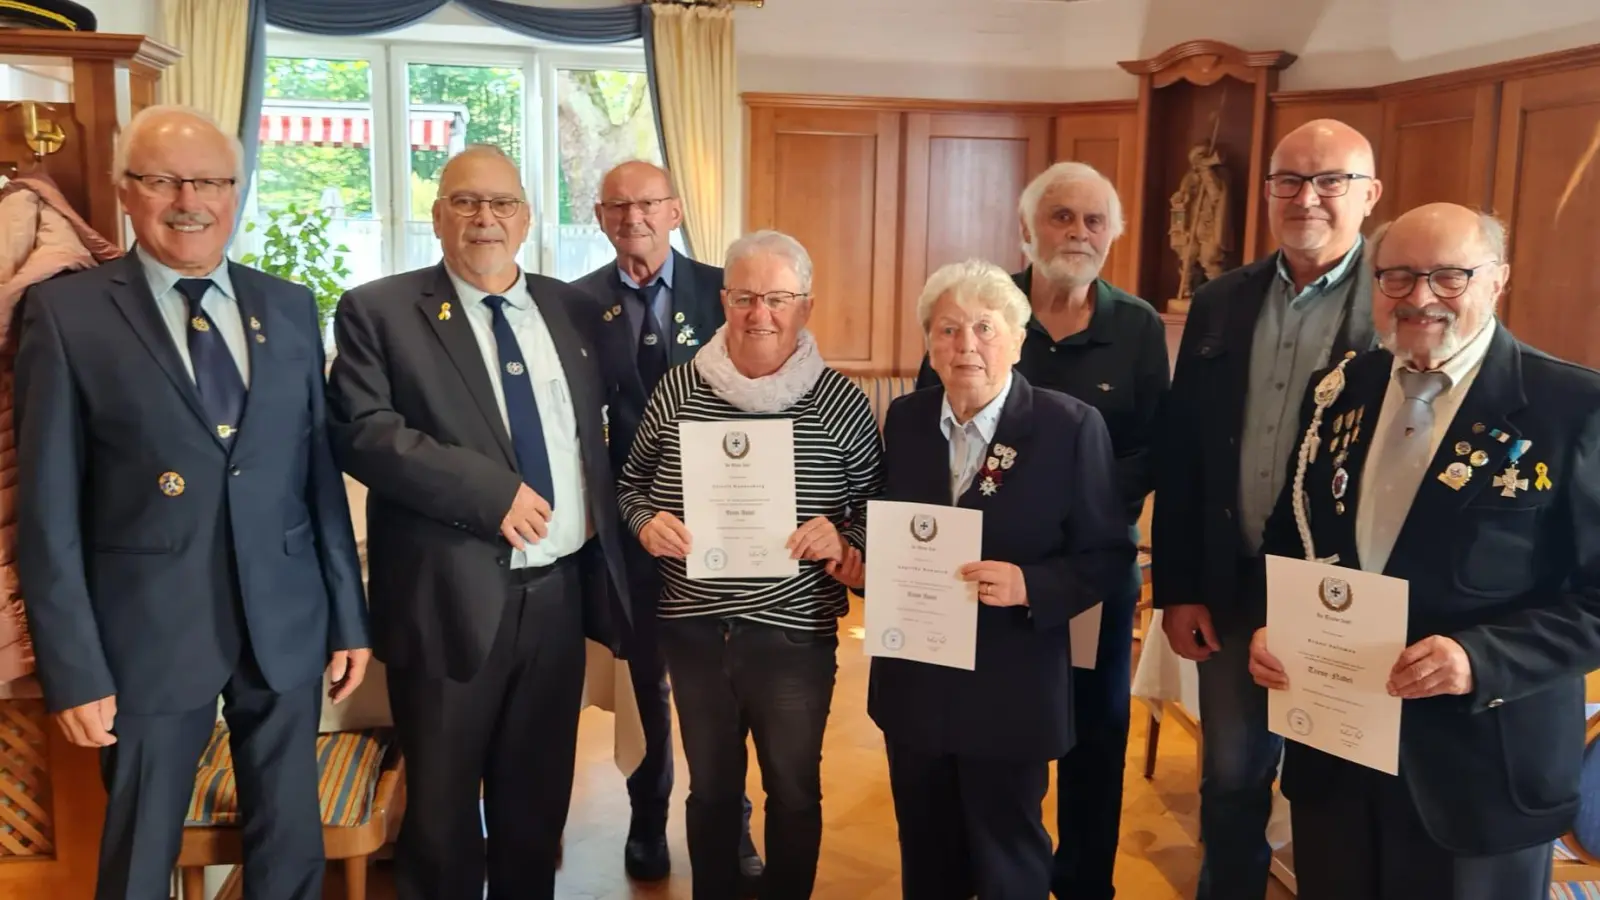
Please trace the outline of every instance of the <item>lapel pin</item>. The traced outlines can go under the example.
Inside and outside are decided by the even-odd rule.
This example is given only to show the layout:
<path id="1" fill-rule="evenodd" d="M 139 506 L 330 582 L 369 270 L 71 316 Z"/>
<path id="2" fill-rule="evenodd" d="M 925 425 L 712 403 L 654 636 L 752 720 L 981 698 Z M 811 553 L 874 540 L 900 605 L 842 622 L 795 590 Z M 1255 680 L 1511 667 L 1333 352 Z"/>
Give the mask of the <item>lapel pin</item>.
<path id="1" fill-rule="evenodd" d="M 1520 439 L 1513 446 L 1509 456 L 1509 461 L 1515 463 L 1531 446 L 1532 440 Z"/>
<path id="2" fill-rule="evenodd" d="M 1332 483 L 1332 495 L 1336 500 L 1340 500 L 1345 496 L 1348 485 L 1349 477 L 1348 471 L 1342 467 L 1337 468 L 1333 476 Z"/>
<path id="3" fill-rule="evenodd" d="M 197 315 L 191 318 L 190 323 L 193 329 L 200 332 L 206 332 L 210 331 L 210 324 L 204 316 Z"/>
<path id="4" fill-rule="evenodd" d="M 1514 498 L 1518 490 L 1527 490 L 1529 483 L 1527 478 L 1519 478 L 1520 472 L 1513 461 L 1506 468 L 1502 473 L 1493 479 L 1493 485 L 1502 488 L 1501 495 L 1510 498 Z"/>
<path id="5" fill-rule="evenodd" d="M 648 333 L 643 336 L 643 343 L 647 346 L 654 346 L 658 343 L 658 339 L 656 333 Z"/>
<path id="6" fill-rule="evenodd" d="M 1345 505 L 1342 501 L 1336 501 L 1335 506 L 1335 513 L 1342 516 L 1345 512 Z"/>
<path id="7" fill-rule="evenodd" d="M 1476 450 L 1471 455 L 1469 461 L 1473 467 L 1480 467 L 1486 465 L 1488 461 L 1488 456 L 1486 452 L 1482 450 Z"/>
<path id="8" fill-rule="evenodd" d="M 441 321 L 447 321 L 451 319 L 451 304 L 447 301 L 441 304 L 438 314 L 438 319 Z"/>
<path id="9" fill-rule="evenodd" d="M 258 332 L 255 336 L 256 341 L 259 343 L 265 343 L 267 339 L 265 335 Z"/>
<path id="10" fill-rule="evenodd" d="M 1476 434 L 1481 434 L 1485 432 L 1486 426 L 1482 423 L 1475 423 L 1472 427 L 1472 432 Z"/>
<path id="11" fill-rule="evenodd" d="M 1535 464 L 1536 479 L 1534 482 L 1534 488 L 1539 491 L 1549 490 L 1553 487 L 1553 483 L 1548 476 L 1549 468 L 1545 462 L 1539 462 Z"/>
<path id="12" fill-rule="evenodd" d="M 685 335 L 681 331 L 676 337 L 676 342 L 681 345 L 687 344 L 687 339 Z"/>
<path id="13" fill-rule="evenodd" d="M 1342 413 L 1334 418 L 1333 427 L 1333 432 L 1336 436 L 1342 433 L 1345 425 L 1346 413 Z"/>
<path id="14" fill-rule="evenodd" d="M 685 314 L 681 311 L 677 311 L 674 316 L 674 322 L 681 324 L 685 322 Z"/>
<path id="15" fill-rule="evenodd" d="M 162 493 L 169 497 L 176 497 L 184 493 L 185 485 L 183 477 L 178 473 L 170 471 L 162 474 L 158 480 L 158 486 Z"/>
<path id="16" fill-rule="evenodd" d="M 1439 480 L 1457 492 L 1471 480 L 1472 470 L 1466 464 L 1459 462 L 1453 462 L 1438 476 Z"/>
<path id="17" fill-rule="evenodd" d="M 506 363 L 505 368 L 508 374 L 514 376 L 518 376 L 524 373 L 525 369 L 522 363 L 514 360 Z"/>
<path id="18" fill-rule="evenodd" d="M 1105 392 L 1109 392 L 1114 389 L 1113 386 L 1108 383 L 1103 382 L 1096 386 L 1100 391 Z"/>
<path id="19" fill-rule="evenodd" d="M 1472 449 L 1469 442 L 1463 440 L 1456 443 L 1454 448 L 1456 456 L 1466 456 L 1470 454 Z"/>
<path id="20" fill-rule="evenodd" d="M 258 332 L 261 328 L 261 323 L 255 316 L 251 316 L 249 320 L 249 327 L 253 330 Z"/>
<path id="21" fill-rule="evenodd" d="M 1364 417 L 1364 405 L 1357 408 L 1356 415 L 1356 423 L 1359 427 Z"/>

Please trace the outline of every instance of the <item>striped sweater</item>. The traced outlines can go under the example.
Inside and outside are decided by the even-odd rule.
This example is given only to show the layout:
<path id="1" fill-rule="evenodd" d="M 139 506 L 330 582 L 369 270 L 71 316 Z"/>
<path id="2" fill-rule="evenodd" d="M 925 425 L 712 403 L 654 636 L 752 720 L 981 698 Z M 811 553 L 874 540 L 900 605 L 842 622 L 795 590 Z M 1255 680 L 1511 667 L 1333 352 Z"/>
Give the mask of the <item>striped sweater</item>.
<path id="1" fill-rule="evenodd" d="M 848 379 L 830 368 L 824 370 L 813 388 L 788 409 L 776 414 L 745 413 L 716 395 L 691 362 L 671 368 L 652 394 L 618 486 L 622 516 L 636 534 L 661 510 L 683 519 L 682 470 L 678 423 L 779 418 L 793 419 L 797 526 L 818 516 L 828 516 L 848 543 L 861 549 L 865 542 L 865 503 L 879 494 L 883 484 L 881 438 L 865 394 Z M 664 586 L 658 609 L 662 619 L 708 616 L 741 618 L 774 626 L 831 634 L 837 631 L 837 618 L 847 610 L 846 588 L 826 573 L 823 562 L 800 560 L 798 574 L 790 578 L 689 580 L 682 559 L 657 558 Z"/>

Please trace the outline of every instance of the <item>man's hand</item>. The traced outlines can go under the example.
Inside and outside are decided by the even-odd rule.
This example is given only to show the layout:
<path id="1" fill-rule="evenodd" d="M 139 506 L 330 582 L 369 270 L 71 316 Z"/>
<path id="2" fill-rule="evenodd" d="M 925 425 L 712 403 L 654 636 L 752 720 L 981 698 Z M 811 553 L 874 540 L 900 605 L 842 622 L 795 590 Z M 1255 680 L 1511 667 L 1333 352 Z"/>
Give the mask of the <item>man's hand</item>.
<path id="1" fill-rule="evenodd" d="M 639 534 L 640 542 L 647 552 L 656 557 L 686 558 L 691 548 L 691 535 L 683 522 L 670 512 L 658 511 L 654 517 L 642 528 Z"/>
<path id="2" fill-rule="evenodd" d="M 1020 567 L 1007 562 L 993 561 L 980 561 L 966 564 L 960 567 L 957 574 L 963 581 L 979 583 L 978 598 L 982 604 L 998 607 L 1028 606 L 1028 599 L 1025 578 Z"/>
<path id="3" fill-rule="evenodd" d="M 864 556 L 860 551 L 847 544 L 843 560 L 831 559 L 825 564 L 825 571 L 832 577 L 849 588 L 859 591 L 864 589 Z"/>
<path id="4" fill-rule="evenodd" d="M 527 544 L 536 544 L 547 535 L 549 521 L 552 511 L 547 501 L 524 482 L 519 488 L 512 505 L 501 522 L 501 533 L 512 546 L 519 550 L 526 549 Z"/>
<path id="5" fill-rule="evenodd" d="M 1280 662 L 1267 648 L 1267 629 L 1263 627 L 1255 632 L 1250 643 L 1248 669 L 1256 684 L 1264 688 L 1275 690 L 1286 690 L 1289 686 L 1288 677 Z"/>
<path id="6" fill-rule="evenodd" d="M 1216 637 L 1208 607 L 1201 604 L 1179 604 L 1163 608 L 1163 630 L 1173 650 L 1183 657 L 1198 662 L 1204 661 L 1221 648 L 1220 642 Z M 1194 634 L 1198 629 L 1204 643 L 1197 642 Z"/>
<path id="7" fill-rule="evenodd" d="M 824 559 L 839 560 L 843 558 L 845 545 L 835 526 L 827 517 L 818 516 L 804 523 L 786 541 L 785 547 L 790 550 L 792 559 L 820 560 Z"/>
<path id="8" fill-rule="evenodd" d="M 336 704 L 351 695 L 363 681 L 371 655 L 371 650 L 366 648 L 333 651 L 327 671 L 330 688 L 329 697 Z"/>
<path id="9" fill-rule="evenodd" d="M 1465 695 L 1473 690 L 1474 682 L 1470 659 L 1460 644 L 1447 637 L 1436 635 L 1424 638 L 1404 650 L 1393 667 L 1387 687 L 1390 695 L 1405 699 L 1420 699 L 1440 695 Z"/>
<path id="10" fill-rule="evenodd" d="M 117 742 L 117 738 L 111 733 L 117 709 L 115 694 L 54 714 L 57 724 L 70 742 L 76 746 L 94 748 L 109 746 Z"/>

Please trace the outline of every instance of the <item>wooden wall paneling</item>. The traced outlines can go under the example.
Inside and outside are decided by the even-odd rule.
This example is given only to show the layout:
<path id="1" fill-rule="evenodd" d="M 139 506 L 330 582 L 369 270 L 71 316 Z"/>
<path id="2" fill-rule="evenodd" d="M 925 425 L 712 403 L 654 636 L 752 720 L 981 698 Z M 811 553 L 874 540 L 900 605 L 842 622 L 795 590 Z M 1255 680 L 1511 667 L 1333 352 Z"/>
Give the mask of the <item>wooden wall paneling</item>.
<path id="1" fill-rule="evenodd" d="M 747 220 L 751 229 L 775 228 L 796 237 L 806 248 L 814 264 L 814 307 L 809 325 L 829 363 L 850 374 L 889 371 L 893 366 L 896 315 L 895 284 L 898 249 L 900 117 L 897 113 L 839 109 L 801 109 L 752 106 Z"/>
<path id="2" fill-rule="evenodd" d="M 902 374 L 915 374 L 924 352 L 924 337 L 916 317 L 916 301 L 929 274 L 944 264 L 977 256 L 1015 272 L 1025 264 L 1017 208 L 1018 197 L 1029 181 L 1049 165 L 1052 124 L 1049 116 L 914 112 L 906 115 L 903 224 L 899 326 L 895 367 Z"/>
<path id="3" fill-rule="evenodd" d="M 1385 188 L 1374 217 L 1380 223 L 1408 210 L 1430 202 L 1452 202 L 1476 208 L 1486 208 L 1492 199 L 1491 186 L 1495 152 L 1496 106 L 1500 89 L 1495 83 L 1451 89 L 1440 93 L 1404 94 L 1385 98 L 1382 148 L 1379 170 Z"/>
<path id="4" fill-rule="evenodd" d="M 1124 234 L 1112 247 L 1103 270 L 1104 277 L 1130 293 L 1137 293 L 1137 276 L 1139 261 L 1139 229 L 1142 220 L 1136 205 L 1138 156 L 1136 107 L 1130 102 L 1120 109 L 1081 111 L 1075 109 L 1065 110 L 1056 118 L 1053 161 L 1075 160 L 1089 164 L 1113 182 L 1123 206 Z"/>
<path id="5" fill-rule="evenodd" d="M 1589 68 L 1506 81 L 1501 98 L 1493 209 L 1509 224 L 1511 280 L 1499 314 L 1519 337 L 1551 354 L 1592 367 L 1600 366 L 1600 312 L 1594 301 L 1600 294 L 1600 146 L 1600 64 Z"/>
<path id="6" fill-rule="evenodd" d="M 1384 112 L 1382 103 L 1373 88 L 1343 91 L 1281 92 L 1272 96 L 1266 144 L 1267 163 L 1270 168 L 1270 155 L 1284 137 L 1297 128 L 1317 119 L 1334 119 L 1349 125 L 1366 137 L 1373 146 L 1376 160 L 1383 160 L 1382 139 L 1384 131 Z M 1263 210 L 1262 225 L 1258 232 L 1257 258 L 1276 252 L 1278 245 L 1268 225 Z M 1263 171 L 1263 177 L 1271 172 Z"/>

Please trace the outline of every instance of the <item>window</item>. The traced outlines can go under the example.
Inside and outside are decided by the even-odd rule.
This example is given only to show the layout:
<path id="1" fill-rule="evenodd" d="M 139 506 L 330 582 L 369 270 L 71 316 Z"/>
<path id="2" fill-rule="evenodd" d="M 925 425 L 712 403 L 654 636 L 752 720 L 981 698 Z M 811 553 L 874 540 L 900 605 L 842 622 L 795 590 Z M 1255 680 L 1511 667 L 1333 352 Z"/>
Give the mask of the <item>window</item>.
<path id="1" fill-rule="evenodd" d="M 430 219 L 440 170 L 449 156 L 471 143 L 494 143 L 520 164 L 535 218 L 522 259 L 524 268 L 568 281 L 609 261 L 614 253 L 592 214 L 601 176 L 611 166 L 628 159 L 662 160 L 641 50 L 612 48 L 574 52 L 557 49 L 291 39 L 273 35 L 269 42 L 258 160 L 245 208 L 245 226 L 231 248 L 234 256 L 260 251 L 271 234 L 273 216 L 289 209 L 324 211 L 330 218 L 330 244 L 344 246 L 349 275 L 338 279 L 346 289 L 388 274 L 434 265 L 443 256 Z"/>

